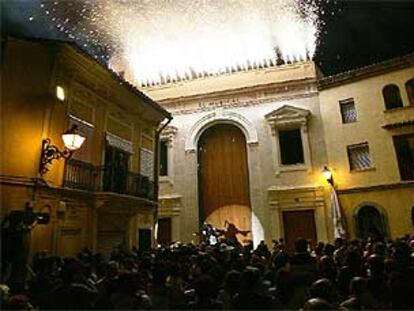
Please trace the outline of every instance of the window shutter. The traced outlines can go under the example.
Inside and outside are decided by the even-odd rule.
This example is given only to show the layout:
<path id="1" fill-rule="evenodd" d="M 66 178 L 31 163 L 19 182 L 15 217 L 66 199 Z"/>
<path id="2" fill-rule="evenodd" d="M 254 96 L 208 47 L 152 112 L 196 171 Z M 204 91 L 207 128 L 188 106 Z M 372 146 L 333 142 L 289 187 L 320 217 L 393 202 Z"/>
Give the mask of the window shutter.
<path id="1" fill-rule="evenodd" d="M 348 146 L 348 154 L 350 166 L 351 171 L 352 170 L 361 170 L 372 167 L 371 166 L 371 160 L 369 152 L 369 148 L 367 143 L 364 143 L 364 144 Z"/>
<path id="2" fill-rule="evenodd" d="M 357 115 L 355 107 L 354 100 L 352 99 L 347 99 L 349 100 L 342 101 L 340 102 L 340 106 L 342 118 L 342 122 L 345 123 L 350 123 L 357 122 Z"/>

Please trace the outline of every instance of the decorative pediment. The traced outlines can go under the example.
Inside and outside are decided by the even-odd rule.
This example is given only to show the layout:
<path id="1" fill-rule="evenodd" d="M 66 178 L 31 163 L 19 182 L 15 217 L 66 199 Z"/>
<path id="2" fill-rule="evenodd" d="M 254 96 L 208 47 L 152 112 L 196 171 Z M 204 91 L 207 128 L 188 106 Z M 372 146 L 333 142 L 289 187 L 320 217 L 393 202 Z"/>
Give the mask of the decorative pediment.
<path id="1" fill-rule="evenodd" d="M 265 115 L 266 119 L 272 127 L 281 128 L 279 127 L 302 126 L 306 126 L 308 118 L 311 114 L 309 110 L 288 105 L 285 105 Z"/>

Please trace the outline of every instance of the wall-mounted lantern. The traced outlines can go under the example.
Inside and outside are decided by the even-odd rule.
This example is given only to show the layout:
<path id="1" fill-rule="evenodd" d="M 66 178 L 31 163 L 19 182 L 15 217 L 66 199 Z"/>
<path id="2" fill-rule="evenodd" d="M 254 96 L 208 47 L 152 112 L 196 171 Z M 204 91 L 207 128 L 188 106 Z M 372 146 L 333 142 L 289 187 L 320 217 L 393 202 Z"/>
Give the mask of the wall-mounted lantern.
<path id="1" fill-rule="evenodd" d="M 49 138 L 42 140 L 42 148 L 40 161 L 39 168 L 39 172 L 41 175 L 45 174 L 49 170 L 47 166 L 53 162 L 51 161 L 62 158 L 68 159 L 72 156 L 73 152 L 79 149 L 82 145 L 86 138 L 77 130 L 77 126 L 73 124 L 72 128 L 66 131 L 62 135 L 62 139 L 66 148 L 61 152 L 55 145 L 51 145 L 51 141 Z"/>
<path id="2" fill-rule="evenodd" d="M 334 186 L 334 182 L 333 175 L 330 169 L 326 166 L 325 165 L 322 171 L 322 174 L 328 183 L 332 185 L 333 186 Z"/>
<path id="3" fill-rule="evenodd" d="M 56 85 L 56 96 L 58 100 L 63 102 L 63 100 L 64 102 L 66 97 L 65 90 L 62 86 L 58 85 L 57 87 Z"/>

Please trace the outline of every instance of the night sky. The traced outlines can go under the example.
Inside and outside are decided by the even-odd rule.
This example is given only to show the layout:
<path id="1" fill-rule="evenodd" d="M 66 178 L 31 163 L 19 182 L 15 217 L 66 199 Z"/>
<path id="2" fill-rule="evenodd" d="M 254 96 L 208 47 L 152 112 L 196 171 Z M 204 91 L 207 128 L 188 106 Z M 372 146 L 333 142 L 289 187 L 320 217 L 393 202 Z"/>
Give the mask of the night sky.
<path id="1" fill-rule="evenodd" d="M 414 0 L 379 1 L 369 0 L 362 1 L 344 0 L 333 2 L 324 1 L 322 8 L 326 13 L 322 16 L 324 24 L 315 59 L 322 69 L 324 73 L 328 75 L 409 53 L 414 52 Z M 63 35 L 49 24 L 46 16 L 42 14 L 39 9 L 40 0 L 0 0 L 2 5 L 2 35 L 6 34 L 66 39 Z M 29 21 L 29 16 L 35 16 L 34 20 Z"/>

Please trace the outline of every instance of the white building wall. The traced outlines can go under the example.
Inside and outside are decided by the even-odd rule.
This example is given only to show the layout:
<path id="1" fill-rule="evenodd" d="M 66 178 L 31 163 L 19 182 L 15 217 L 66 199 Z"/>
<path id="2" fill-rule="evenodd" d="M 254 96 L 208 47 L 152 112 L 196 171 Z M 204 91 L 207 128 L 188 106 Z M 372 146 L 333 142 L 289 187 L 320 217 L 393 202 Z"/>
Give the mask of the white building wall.
<path id="1" fill-rule="evenodd" d="M 266 84 L 255 84 L 253 78 L 250 86 L 236 91 L 229 86 L 228 91 L 218 90 L 197 96 L 196 90 L 189 96 L 164 99 L 160 101 L 173 115 L 174 119 L 170 125 L 176 128 L 170 155 L 173 159 L 169 177 L 160 179 L 160 199 L 166 207 L 171 198 L 179 199 L 178 213 L 180 228 L 173 228 L 173 237 L 183 242 L 198 241 L 193 232 L 199 232 L 197 174 L 197 139 L 206 128 L 216 123 L 231 123 L 240 127 L 246 135 L 248 158 L 251 207 L 263 229 L 265 240 L 270 243 L 272 239 L 283 237 L 283 225 L 281 221 L 281 211 L 288 207 L 294 209 L 315 209 L 318 240 L 327 240 L 324 192 L 322 187 L 322 204 L 320 198 L 312 194 L 310 199 L 302 193 L 317 193 L 316 189 L 327 185 L 321 178 L 321 170 L 327 163 L 316 83 L 316 70 L 312 63 L 304 63 L 299 70 L 297 65 L 292 65 L 294 73 L 291 77 L 283 67 L 283 77 L 266 80 Z M 308 167 L 278 168 L 277 159 L 277 139 L 272 133 L 271 126 L 265 116 L 284 106 L 307 110 L 310 114 L 307 123 L 302 132 L 309 141 Z M 293 204 L 287 199 L 283 202 L 279 200 L 284 190 L 292 193 L 293 188 Z M 147 94 L 157 100 L 157 89 L 147 91 Z M 167 93 L 164 87 L 159 94 Z M 308 73 L 310 69 L 314 69 L 313 74 Z M 180 86 L 176 86 L 178 95 Z M 189 85 L 185 85 L 186 93 Z M 306 158 L 307 150 L 303 150 Z"/>

